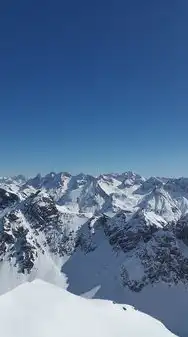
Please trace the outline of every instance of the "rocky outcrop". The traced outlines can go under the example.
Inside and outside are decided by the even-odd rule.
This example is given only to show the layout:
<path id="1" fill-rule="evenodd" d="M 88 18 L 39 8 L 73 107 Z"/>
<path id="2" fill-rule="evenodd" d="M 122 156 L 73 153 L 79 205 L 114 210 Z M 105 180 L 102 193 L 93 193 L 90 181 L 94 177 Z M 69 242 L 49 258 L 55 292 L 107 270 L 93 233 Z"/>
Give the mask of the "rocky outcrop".
<path id="1" fill-rule="evenodd" d="M 93 217 L 85 226 L 81 228 L 78 234 L 76 244 L 76 249 L 80 249 L 85 254 L 89 254 L 98 249 L 102 234 L 118 255 L 124 253 L 124 258 L 119 267 L 119 275 L 123 286 L 130 288 L 130 290 L 137 292 L 141 291 L 146 285 L 160 282 L 164 282 L 170 285 L 181 283 L 188 284 L 188 259 L 184 254 L 179 243 L 180 234 L 175 233 L 172 225 L 164 226 L 162 222 L 160 227 L 148 220 L 146 215 L 143 210 L 139 210 L 132 216 L 121 211 L 111 219 L 104 215 L 97 218 Z"/>
<path id="2" fill-rule="evenodd" d="M 19 212 L 13 211 L 8 215 L 4 217 L 1 221 L 0 228 L 0 259 L 1 261 L 5 260 L 10 261 L 13 265 L 17 267 L 18 273 L 29 273 L 34 265 L 34 261 L 37 255 L 37 249 L 41 249 L 39 245 L 28 229 L 24 227 L 20 220 L 19 216 Z"/>
<path id="3" fill-rule="evenodd" d="M 5 190 L 6 189 L 0 188 L 0 210 L 2 210 L 8 207 L 12 206 L 18 202 L 19 201 L 19 197 L 15 194 Z"/>
<path id="4" fill-rule="evenodd" d="M 188 246 L 188 214 L 186 214 L 186 215 L 180 218 L 174 226 L 176 237 L 184 242 L 184 244 Z"/>

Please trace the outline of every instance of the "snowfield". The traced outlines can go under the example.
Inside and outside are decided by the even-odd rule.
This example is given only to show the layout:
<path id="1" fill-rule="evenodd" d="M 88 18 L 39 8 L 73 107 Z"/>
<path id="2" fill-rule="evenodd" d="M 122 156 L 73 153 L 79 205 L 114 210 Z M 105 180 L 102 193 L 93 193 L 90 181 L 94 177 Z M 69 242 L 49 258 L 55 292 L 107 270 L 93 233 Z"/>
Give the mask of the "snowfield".
<path id="1" fill-rule="evenodd" d="M 31 283 L 26 283 L 5 294 L 0 297 L 0 333 L 1 337 L 91 337 L 171 337 L 175 336 L 164 327 L 163 324 L 147 315 L 136 310 L 132 307 L 113 303 L 114 302 L 99 300 L 89 300 L 72 294 L 55 286 L 36 279 Z"/>

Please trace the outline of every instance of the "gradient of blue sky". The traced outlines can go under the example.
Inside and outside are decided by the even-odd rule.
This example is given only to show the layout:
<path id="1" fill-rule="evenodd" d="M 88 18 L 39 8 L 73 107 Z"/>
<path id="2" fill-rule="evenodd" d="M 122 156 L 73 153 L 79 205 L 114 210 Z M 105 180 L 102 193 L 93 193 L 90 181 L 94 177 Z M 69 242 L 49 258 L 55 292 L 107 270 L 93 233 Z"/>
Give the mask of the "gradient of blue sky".
<path id="1" fill-rule="evenodd" d="M 68 170 L 72 172 L 86 171 L 95 174 L 104 171 L 117 171 L 134 170 L 144 175 L 188 175 L 188 135 L 187 131 L 188 119 L 188 0 L 97 0 L 93 1 L 83 0 L 64 1 L 60 0 L 17 0 L 2 1 L 0 8 L 0 108 L 1 123 L 0 142 L 0 175 L 23 173 L 29 175 L 41 172 Z"/>

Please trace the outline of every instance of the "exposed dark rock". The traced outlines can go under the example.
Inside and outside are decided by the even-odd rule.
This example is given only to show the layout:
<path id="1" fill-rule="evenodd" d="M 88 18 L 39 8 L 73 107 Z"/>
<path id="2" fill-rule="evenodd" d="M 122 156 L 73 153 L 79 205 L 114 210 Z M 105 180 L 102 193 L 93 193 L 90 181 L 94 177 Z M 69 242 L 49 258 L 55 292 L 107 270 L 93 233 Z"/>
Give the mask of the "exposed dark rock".
<path id="1" fill-rule="evenodd" d="M 19 201 L 19 197 L 16 194 L 8 192 L 4 189 L 0 188 L 0 209 L 5 209 L 5 208 L 13 205 L 17 202 Z"/>

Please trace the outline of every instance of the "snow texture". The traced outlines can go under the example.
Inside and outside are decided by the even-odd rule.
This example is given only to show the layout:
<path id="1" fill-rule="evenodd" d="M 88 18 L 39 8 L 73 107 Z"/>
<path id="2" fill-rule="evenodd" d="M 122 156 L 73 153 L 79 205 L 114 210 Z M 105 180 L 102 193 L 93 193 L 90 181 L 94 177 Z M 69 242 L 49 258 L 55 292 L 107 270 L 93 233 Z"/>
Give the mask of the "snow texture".
<path id="1" fill-rule="evenodd" d="M 175 336 L 170 332 L 158 321 L 140 312 L 129 306 L 124 306 L 101 300 L 90 300 L 75 296 L 66 291 L 49 284 L 37 280 L 32 283 L 27 283 L 0 297 L 0 317 L 1 337 L 60 337 L 64 336 L 69 337 L 126 337 L 171 337 Z"/>

